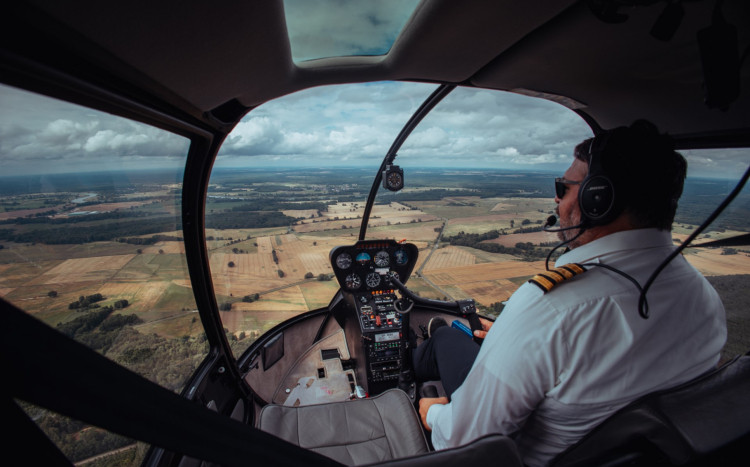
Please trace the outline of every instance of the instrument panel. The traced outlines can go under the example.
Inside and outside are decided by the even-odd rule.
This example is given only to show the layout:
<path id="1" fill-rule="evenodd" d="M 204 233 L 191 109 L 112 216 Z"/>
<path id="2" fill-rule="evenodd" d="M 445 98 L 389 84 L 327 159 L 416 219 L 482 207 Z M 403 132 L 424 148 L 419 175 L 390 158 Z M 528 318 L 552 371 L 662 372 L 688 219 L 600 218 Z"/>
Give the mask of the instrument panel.
<path id="1" fill-rule="evenodd" d="M 339 246 L 331 250 L 330 257 L 333 270 L 340 285 L 346 291 L 357 294 L 365 292 L 380 291 L 393 288 L 388 279 L 389 275 L 394 274 L 403 284 L 408 279 L 416 263 L 419 251 L 415 245 L 408 243 L 399 243 L 394 240 L 362 240 L 351 246 Z"/>
<path id="2" fill-rule="evenodd" d="M 409 278 L 417 262 L 419 248 L 409 243 L 399 243 L 394 240 L 365 240 L 349 246 L 340 246 L 332 249 L 329 256 L 333 269 L 351 313 L 347 315 L 344 325 L 349 332 L 358 332 L 361 336 L 362 347 L 360 356 L 369 394 L 376 394 L 396 386 L 406 364 L 410 361 L 405 359 L 408 346 L 405 339 L 409 325 L 408 314 L 399 309 L 395 286 L 390 279 L 394 275 L 403 283 Z"/>

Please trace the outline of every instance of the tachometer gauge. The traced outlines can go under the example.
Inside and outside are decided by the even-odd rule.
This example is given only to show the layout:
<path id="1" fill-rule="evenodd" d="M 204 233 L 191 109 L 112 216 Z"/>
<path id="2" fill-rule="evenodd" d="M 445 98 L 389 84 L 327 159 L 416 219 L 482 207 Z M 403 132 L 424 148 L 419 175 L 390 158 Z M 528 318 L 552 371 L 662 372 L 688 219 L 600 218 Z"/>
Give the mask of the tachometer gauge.
<path id="1" fill-rule="evenodd" d="M 362 265 L 364 265 L 367 263 L 371 260 L 371 256 L 366 252 L 360 252 L 356 257 L 356 261 Z"/>
<path id="2" fill-rule="evenodd" d="M 340 269 L 344 270 L 348 269 L 351 265 L 352 264 L 352 260 L 351 256 L 347 253 L 340 253 L 336 259 L 336 264 Z"/>
<path id="3" fill-rule="evenodd" d="M 348 289 L 355 290 L 359 288 L 361 286 L 362 282 L 360 277 L 356 274 L 349 274 L 345 279 L 345 284 Z"/>
<path id="4" fill-rule="evenodd" d="M 374 258 L 374 262 L 376 266 L 381 267 L 385 267 L 389 265 L 389 259 L 390 261 L 389 255 L 387 251 L 382 250 L 375 254 Z"/>
<path id="5" fill-rule="evenodd" d="M 366 277 L 365 281 L 368 287 L 373 288 L 377 287 L 380 284 L 381 280 L 380 274 L 376 272 L 370 272 Z"/>
<path id="6" fill-rule="evenodd" d="M 395 250 L 394 255 L 396 264 L 401 265 L 403 265 L 407 263 L 409 259 L 407 254 L 405 250 L 401 249 L 400 249 L 396 251 Z"/>

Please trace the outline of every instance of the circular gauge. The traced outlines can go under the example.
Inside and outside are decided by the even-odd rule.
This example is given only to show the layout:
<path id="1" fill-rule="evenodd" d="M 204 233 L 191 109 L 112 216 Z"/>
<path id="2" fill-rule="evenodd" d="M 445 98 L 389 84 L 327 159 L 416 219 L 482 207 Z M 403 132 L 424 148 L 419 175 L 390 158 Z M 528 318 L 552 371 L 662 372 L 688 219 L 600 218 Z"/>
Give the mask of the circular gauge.
<path id="1" fill-rule="evenodd" d="M 349 274 L 345 279 L 345 284 L 348 289 L 356 290 L 357 289 L 361 286 L 362 282 L 360 277 L 356 274 Z"/>
<path id="2" fill-rule="evenodd" d="M 394 171 L 387 174 L 387 180 L 388 186 L 392 189 L 400 189 L 403 185 L 403 175 L 399 172 Z"/>
<path id="3" fill-rule="evenodd" d="M 385 267 L 389 265 L 389 255 L 386 251 L 382 250 L 375 254 L 374 258 L 374 262 L 376 266 L 381 267 Z"/>
<path id="4" fill-rule="evenodd" d="M 395 259 L 395 262 L 399 265 L 403 265 L 407 263 L 409 258 L 408 259 L 408 255 L 405 250 L 401 249 L 400 249 L 394 252 Z"/>
<path id="5" fill-rule="evenodd" d="M 356 257 L 356 261 L 362 265 L 363 265 L 370 261 L 371 260 L 371 256 L 366 252 L 360 252 Z"/>
<path id="6" fill-rule="evenodd" d="M 404 173 L 402 169 L 397 166 L 393 165 L 387 167 L 383 174 L 383 184 L 385 188 L 391 191 L 398 191 L 402 189 L 404 185 Z"/>
<path id="7" fill-rule="evenodd" d="M 340 253 L 336 259 L 336 264 L 339 268 L 343 270 L 347 269 L 351 266 L 352 262 L 352 260 L 351 256 L 347 253 Z"/>
<path id="8" fill-rule="evenodd" d="M 377 287 L 380 283 L 381 282 L 381 278 L 379 274 L 375 272 L 370 272 L 366 277 L 365 281 L 368 287 L 373 288 Z"/>

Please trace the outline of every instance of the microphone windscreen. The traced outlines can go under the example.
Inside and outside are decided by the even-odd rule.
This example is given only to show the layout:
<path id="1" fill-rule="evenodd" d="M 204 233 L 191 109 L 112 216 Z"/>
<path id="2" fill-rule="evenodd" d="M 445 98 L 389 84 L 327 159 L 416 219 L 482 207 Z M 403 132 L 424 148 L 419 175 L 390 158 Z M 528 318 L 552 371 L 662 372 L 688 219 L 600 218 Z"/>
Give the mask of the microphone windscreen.
<path id="1" fill-rule="evenodd" d="M 557 217 L 553 215 L 552 215 L 547 218 L 547 219 L 545 227 L 550 227 L 556 224 L 557 220 Z"/>

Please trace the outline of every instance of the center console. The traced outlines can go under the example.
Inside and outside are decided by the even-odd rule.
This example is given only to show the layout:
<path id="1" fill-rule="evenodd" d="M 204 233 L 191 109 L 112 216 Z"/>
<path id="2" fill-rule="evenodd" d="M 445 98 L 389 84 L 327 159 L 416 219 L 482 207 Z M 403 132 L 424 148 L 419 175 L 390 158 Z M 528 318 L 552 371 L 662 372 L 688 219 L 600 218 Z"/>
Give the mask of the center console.
<path id="1" fill-rule="evenodd" d="M 415 245 L 398 243 L 392 240 L 361 241 L 352 246 L 335 247 L 330 254 L 333 269 L 344 293 L 348 309 L 345 329 L 347 333 L 356 332 L 361 335 L 361 346 L 353 354 L 358 354 L 358 367 L 366 378 L 368 394 L 373 395 L 397 386 L 401 372 L 411 363 L 407 356 L 408 314 L 399 308 L 399 299 L 389 278 L 394 276 L 403 282 L 409 277 L 416 263 L 418 251 Z"/>
<path id="2" fill-rule="evenodd" d="M 356 300 L 361 304 L 358 309 L 365 351 L 368 382 L 376 383 L 391 382 L 397 381 L 400 374 L 404 351 L 402 343 L 403 333 L 407 331 L 403 327 L 403 315 L 397 311 L 394 304 L 397 298 L 393 291 L 370 296 L 360 294 Z"/>

